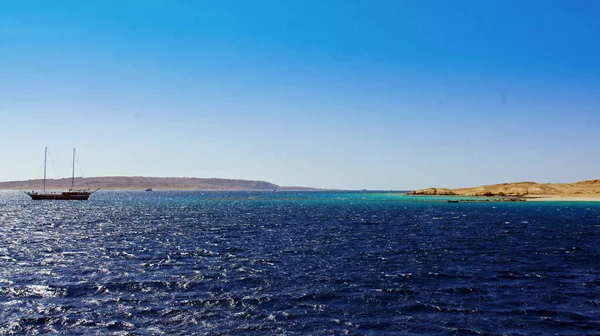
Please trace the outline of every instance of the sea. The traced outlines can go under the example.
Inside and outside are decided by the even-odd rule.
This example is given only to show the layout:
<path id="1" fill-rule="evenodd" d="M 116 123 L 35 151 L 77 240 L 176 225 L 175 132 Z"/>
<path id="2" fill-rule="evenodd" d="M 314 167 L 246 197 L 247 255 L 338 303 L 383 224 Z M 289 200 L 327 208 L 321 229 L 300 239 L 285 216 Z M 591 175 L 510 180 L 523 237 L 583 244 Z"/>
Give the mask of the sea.
<path id="1" fill-rule="evenodd" d="M 33 201 L 21 192 L 0 192 L 0 335 L 26 334 L 95 335 L 600 335 L 600 202 L 448 202 L 443 198 L 406 196 L 399 192 L 293 191 L 159 191 L 149 192 L 99 191 L 87 201 Z"/>

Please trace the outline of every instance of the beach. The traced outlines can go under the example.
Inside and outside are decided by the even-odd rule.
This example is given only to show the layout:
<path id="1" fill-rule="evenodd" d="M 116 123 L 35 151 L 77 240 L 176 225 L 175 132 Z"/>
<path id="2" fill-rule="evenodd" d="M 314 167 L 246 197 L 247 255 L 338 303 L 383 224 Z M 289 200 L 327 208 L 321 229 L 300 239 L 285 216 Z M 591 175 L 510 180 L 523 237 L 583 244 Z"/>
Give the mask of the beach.
<path id="1" fill-rule="evenodd" d="M 540 202 L 549 201 L 565 201 L 588 202 L 600 202 L 600 196 L 564 196 L 546 195 L 541 196 L 535 196 L 523 197 L 528 201 Z"/>

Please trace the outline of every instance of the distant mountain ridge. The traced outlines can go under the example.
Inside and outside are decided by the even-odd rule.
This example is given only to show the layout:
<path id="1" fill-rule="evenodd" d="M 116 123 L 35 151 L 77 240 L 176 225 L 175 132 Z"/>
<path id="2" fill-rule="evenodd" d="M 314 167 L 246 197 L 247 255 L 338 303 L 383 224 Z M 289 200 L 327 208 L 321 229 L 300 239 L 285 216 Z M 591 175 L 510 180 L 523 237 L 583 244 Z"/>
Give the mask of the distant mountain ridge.
<path id="1" fill-rule="evenodd" d="M 91 177 L 85 178 L 77 177 L 74 184 L 76 188 L 86 188 L 95 189 L 100 188 L 104 190 L 143 190 L 149 188 L 156 190 L 262 190 L 287 189 L 313 189 L 302 187 L 292 187 L 288 188 L 279 186 L 270 182 L 262 181 L 235 179 L 211 178 L 177 177 L 153 177 L 131 176 L 109 176 L 107 177 Z M 38 190 L 43 187 L 43 179 L 32 180 L 0 182 L 0 189 L 7 189 Z M 46 189 L 68 189 L 71 185 L 71 178 L 63 178 L 59 179 L 46 179 Z"/>

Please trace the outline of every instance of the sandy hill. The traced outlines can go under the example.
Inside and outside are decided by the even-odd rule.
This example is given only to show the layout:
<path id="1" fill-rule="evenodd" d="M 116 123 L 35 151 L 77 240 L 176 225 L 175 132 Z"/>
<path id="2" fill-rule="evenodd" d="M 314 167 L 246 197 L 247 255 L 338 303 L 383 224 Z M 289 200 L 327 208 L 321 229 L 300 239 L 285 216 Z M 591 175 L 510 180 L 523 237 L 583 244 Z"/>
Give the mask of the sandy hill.
<path id="1" fill-rule="evenodd" d="M 407 194 L 414 195 L 451 195 L 474 196 L 600 196 L 600 180 L 589 180 L 575 183 L 566 184 L 560 183 L 547 183 L 543 184 L 532 182 L 521 182 L 487 185 L 471 188 L 448 189 L 444 188 L 430 188 L 413 191 Z"/>
<path id="2" fill-rule="evenodd" d="M 103 177 L 75 178 L 75 187 L 95 189 L 100 188 L 104 190 L 143 190 L 147 188 L 151 188 L 155 190 L 271 190 L 281 188 L 277 185 L 269 182 L 233 179 L 205 178 L 169 177 L 136 177 L 114 176 L 112 177 Z M 0 189 L 38 190 L 42 188 L 43 180 L 29 180 L 23 181 L 0 182 Z M 46 179 L 46 189 L 68 189 L 71 185 L 71 178 L 64 178 L 62 179 Z"/>

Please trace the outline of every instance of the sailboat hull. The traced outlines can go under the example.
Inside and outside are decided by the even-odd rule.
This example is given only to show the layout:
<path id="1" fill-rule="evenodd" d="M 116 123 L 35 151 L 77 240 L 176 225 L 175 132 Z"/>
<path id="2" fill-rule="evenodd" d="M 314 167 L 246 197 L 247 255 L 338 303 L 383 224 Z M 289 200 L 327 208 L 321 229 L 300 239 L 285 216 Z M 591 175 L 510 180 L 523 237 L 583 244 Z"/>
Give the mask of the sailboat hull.
<path id="1" fill-rule="evenodd" d="M 46 193 L 28 192 L 27 195 L 29 195 L 32 200 L 88 200 L 92 192 L 74 192 L 52 193 Z"/>

